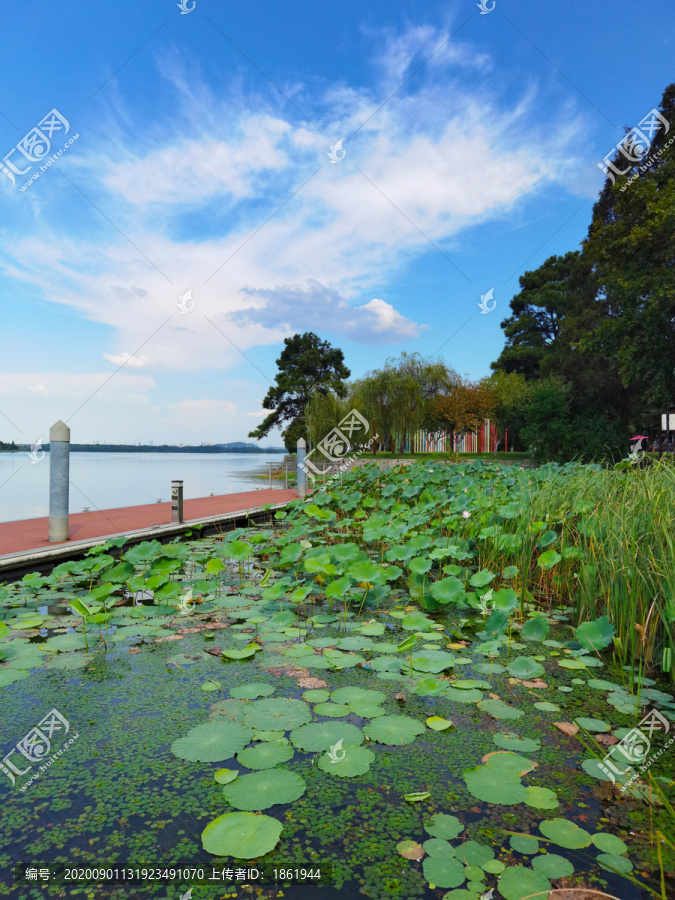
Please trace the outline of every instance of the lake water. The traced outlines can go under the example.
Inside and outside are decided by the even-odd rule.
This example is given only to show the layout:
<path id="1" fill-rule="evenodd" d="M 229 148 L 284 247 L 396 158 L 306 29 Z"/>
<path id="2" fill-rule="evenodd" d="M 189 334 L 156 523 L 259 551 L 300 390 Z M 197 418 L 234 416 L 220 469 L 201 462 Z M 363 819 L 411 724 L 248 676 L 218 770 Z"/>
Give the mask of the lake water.
<path id="1" fill-rule="evenodd" d="M 70 456 L 70 513 L 80 513 L 85 507 L 105 509 L 155 503 L 159 499 L 169 502 L 171 480 L 182 479 L 184 483 L 184 498 L 188 499 L 268 488 L 268 481 L 252 477 L 268 470 L 267 462 L 281 463 L 284 457 L 281 453 L 238 454 L 234 453 L 128 453 L 72 452 Z M 49 499 L 49 452 L 39 463 L 32 463 L 28 453 L 0 453 L 0 522 L 48 516 Z M 272 487 L 284 488 L 284 480 L 273 480 Z"/>

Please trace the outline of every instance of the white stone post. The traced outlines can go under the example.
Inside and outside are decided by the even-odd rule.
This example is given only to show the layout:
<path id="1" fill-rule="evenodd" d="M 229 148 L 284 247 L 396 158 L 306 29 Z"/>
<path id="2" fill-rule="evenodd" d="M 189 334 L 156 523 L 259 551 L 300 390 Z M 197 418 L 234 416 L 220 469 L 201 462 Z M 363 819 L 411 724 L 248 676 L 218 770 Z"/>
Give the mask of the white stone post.
<path id="1" fill-rule="evenodd" d="M 48 541 L 53 542 L 63 542 L 69 540 L 69 470 L 70 430 L 64 422 L 60 420 L 50 428 L 50 487 L 49 510 L 49 534 Z"/>
<path id="2" fill-rule="evenodd" d="M 299 498 L 305 498 L 306 494 L 306 474 L 304 465 L 306 452 L 306 443 L 303 438 L 299 438 L 297 442 L 297 493 Z"/>

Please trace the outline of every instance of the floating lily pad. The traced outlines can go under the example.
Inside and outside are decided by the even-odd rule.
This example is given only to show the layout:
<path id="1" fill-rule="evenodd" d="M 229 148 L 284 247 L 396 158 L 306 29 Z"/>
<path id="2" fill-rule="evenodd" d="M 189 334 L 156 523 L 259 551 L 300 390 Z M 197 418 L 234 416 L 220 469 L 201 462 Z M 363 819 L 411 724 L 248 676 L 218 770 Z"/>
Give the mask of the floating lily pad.
<path id="1" fill-rule="evenodd" d="M 261 682 L 255 682 L 230 689 L 229 693 L 231 697 L 239 699 L 254 699 L 268 696 L 274 692 L 275 688 L 271 685 Z"/>
<path id="2" fill-rule="evenodd" d="M 602 853 L 597 856 L 596 861 L 601 867 L 609 871 L 624 875 L 629 874 L 633 867 L 631 861 L 624 856 Z"/>
<path id="3" fill-rule="evenodd" d="M 502 749 L 518 752 L 525 752 L 527 753 L 536 751 L 541 748 L 541 741 L 537 739 L 527 738 L 522 738 L 517 735 L 510 733 L 495 733 L 492 737 L 495 744 Z"/>
<path id="4" fill-rule="evenodd" d="M 293 745 L 300 749 L 311 752 L 327 751 L 341 740 L 345 743 L 353 745 L 363 744 L 364 736 L 360 729 L 350 723 L 342 722 L 318 722 L 302 726 L 291 732 L 290 739 Z"/>
<path id="5" fill-rule="evenodd" d="M 611 726 L 605 721 L 593 718 L 582 717 L 574 718 L 574 722 L 582 728 L 592 732 L 607 732 L 611 730 Z"/>
<path id="6" fill-rule="evenodd" d="M 545 670 L 543 666 L 532 657 L 520 656 L 506 666 L 507 671 L 514 677 L 522 679 L 530 679 L 537 678 L 545 674 Z"/>
<path id="7" fill-rule="evenodd" d="M 311 721 L 311 710 L 306 702 L 295 699 L 279 698 L 281 699 L 265 699 L 254 701 L 250 704 L 243 720 L 247 726 L 261 730 L 282 731 L 287 731 Z"/>
<path id="8" fill-rule="evenodd" d="M 612 855 L 618 855 L 628 853 L 628 847 L 621 839 L 614 835 L 604 832 L 598 832 L 592 836 L 592 843 L 600 850 L 604 853 Z"/>
<path id="9" fill-rule="evenodd" d="M 426 840 L 422 847 L 428 855 L 437 859 L 452 859 L 456 858 L 456 852 L 452 845 L 445 839 L 433 838 Z"/>
<path id="10" fill-rule="evenodd" d="M 171 752 L 179 758 L 194 761 L 216 762 L 231 758 L 248 744 L 253 734 L 252 730 L 236 723 L 228 722 L 214 722 L 199 725 L 191 729 L 185 736 L 174 741 L 171 746 Z"/>
<path id="11" fill-rule="evenodd" d="M 434 716 L 427 718 L 426 723 L 427 727 L 435 731 L 441 732 L 446 730 L 453 726 L 452 721 L 438 716 Z"/>
<path id="12" fill-rule="evenodd" d="M 456 850 L 456 857 L 467 866 L 483 866 L 485 863 L 494 858 L 494 853 L 491 848 L 474 840 L 468 840 L 461 844 Z"/>
<path id="13" fill-rule="evenodd" d="M 214 773 L 214 778 L 217 783 L 224 785 L 229 783 L 238 777 L 239 771 L 226 768 L 221 768 Z"/>
<path id="14" fill-rule="evenodd" d="M 330 692 L 325 689 L 311 689 L 303 692 L 303 699 L 312 703 L 323 703 L 329 700 Z"/>
<path id="15" fill-rule="evenodd" d="M 448 682 L 432 678 L 428 678 L 420 681 L 415 689 L 415 693 L 420 696 L 442 696 L 446 691 L 448 686 Z"/>
<path id="16" fill-rule="evenodd" d="M 465 880 L 464 872 L 462 864 L 455 859 L 439 859 L 429 856 L 424 859 L 423 866 L 424 877 L 429 883 L 441 888 L 450 888 L 460 886 Z"/>
<path id="17" fill-rule="evenodd" d="M 322 755 L 318 762 L 318 767 L 328 774 L 340 777 L 354 777 L 362 775 L 369 771 L 371 765 L 375 758 L 373 751 L 363 747 L 352 744 L 343 744 L 341 748 L 332 755 L 328 753 Z M 340 759 L 335 759 L 343 753 L 345 755 Z"/>
<path id="18" fill-rule="evenodd" d="M 534 708 L 535 708 L 541 711 L 550 712 L 560 712 L 560 707 L 553 703 L 548 701 L 540 701 L 533 704 Z"/>
<path id="19" fill-rule="evenodd" d="M 205 850 L 215 856 L 224 857 L 233 857 L 237 859 L 252 859 L 260 857 L 274 849 L 278 842 L 282 831 L 282 823 L 269 816 L 238 812 L 221 815 L 209 824 L 202 833 L 202 845 Z"/>
<path id="20" fill-rule="evenodd" d="M 44 665 L 46 669 L 74 670 L 85 667 L 95 658 L 92 654 L 74 653 L 59 653 L 48 658 Z"/>
<path id="21" fill-rule="evenodd" d="M 303 778 L 298 774 L 285 769 L 277 768 L 264 771 L 259 771 L 252 774 L 241 776 L 223 788 L 223 795 L 228 802 L 237 809 L 244 810 L 263 810 L 275 805 L 292 803 L 304 794 L 306 789 L 306 784 Z"/>
<path id="22" fill-rule="evenodd" d="M 421 802 L 427 799 L 431 796 L 431 793 L 427 791 L 428 792 L 420 792 L 408 793 L 404 794 L 404 798 L 407 802 L 412 803 Z"/>
<path id="23" fill-rule="evenodd" d="M 526 789 L 527 795 L 525 801 L 526 805 L 536 809 L 556 809 L 559 804 L 558 798 L 553 790 L 547 788 L 535 786 L 528 786 Z"/>
<path id="24" fill-rule="evenodd" d="M 372 740 L 385 744 L 399 746 L 412 743 L 418 735 L 424 732 L 424 726 L 413 718 L 403 715 L 387 715 L 377 719 L 364 728 L 364 733 Z"/>
<path id="25" fill-rule="evenodd" d="M 350 709 L 347 705 L 334 703 L 329 702 L 314 705 L 314 713 L 317 715 L 335 718 L 340 718 L 349 714 Z"/>
<path id="26" fill-rule="evenodd" d="M 237 760 L 239 764 L 254 770 L 266 770 L 291 759 L 294 755 L 294 750 L 289 741 L 284 739 L 279 739 L 275 741 L 265 741 L 240 751 L 237 755 Z"/>
<path id="27" fill-rule="evenodd" d="M 2 667 L 0 670 L 0 687 L 5 687 L 11 684 L 29 677 L 30 672 L 25 670 L 19 670 L 8 667 Z"/>
<path id="28" fill-rule="evenodd" d="M 546 900 L 551 889 L 550 881 L 543 873 L 520 866 L 513 866 L 505 869 L 500 878 L 499 885 L 499 890 L 504 900 L 522 900 L 530 897 L 534 900 Z"/>
<path id="29" fill-rule="evenodd" d="M 585 830 L 580 828 L 574 823 L 562 818 L 558 818 L 550 820 L 546 820 L 540 823 L 539 827 L 542 834 L 550 840 L 559 845 L 568 849 L 581 849 L 590 845 L 592 839 L 590 834 Z"/>
<path id="30" fill-rule="evenodd" d="M 537 838 L 524 835 L 510 835 L 510 845 L 515 851 L 523 854 L 532 855 L 538 853 L 539 847 L 539 842 Z"/>
<path id="31" fill-rule="evenodd" d="M 438 813 L 431 817 L 430 821 L 424 824 L 425 830 L 434 837 L 447 840 L 451 840 L 455 838 L 464 830 L 464 826 L 457 817 L 442 813 Z"/>
<path id="32" fill-rule="evenodd" d="M 571 876 L 574 872 L 574 867 L 570 861 L 563 857 L 555 854 L 546 853 L 546 854 L 536 856 L 531 863 L 534 870 L 539 872 L 550 879 L 557 879 Z"/>
<path id="33" fill-rule="evenodd" d="M 523 712 L 508 705 L 501 700 L 487 699 L 478 703 L 478 708 L 489 714 L 497 719 L 505 720 L 518 718 L 524 716 Z"/>
<path id="34" fill-rule="evenodd" d="M 362 688 L 357 686 L 348 686 L 336 690 L 331 693 L 330 698 L 332 702 L 340 704 L 350 704 L 354 701 L 365 701 L 380 704 L 387 698 L 384 692 L 375 690 Z"/>
<path id="35" fill-rule="evenodd" d="M 467 689 L 458 689 L 452 686 L 447 688 L 444 695 L 446 698 L 455 702 L 466 703 L 475 703 L 483 699 L 483 695 L 482 691 L 475 689 L 465 690 Z"/>
<path id="36" fill-rule="evenodd" d="M 221 691 L 221 686 L 219 682 L 215 681 L 206 681 L 201 684 L 201 689 L 207 692 Z"/>
<path id="37" fill-rule="evenodd" d="M 518 778 L 497 767 L 485 766 L 478 766 L 464 772 L 463 777 L 472 796 L 485 802 L 504 805 L 513 805 L 525 802 L 527 795 L 527 791 Z"/>

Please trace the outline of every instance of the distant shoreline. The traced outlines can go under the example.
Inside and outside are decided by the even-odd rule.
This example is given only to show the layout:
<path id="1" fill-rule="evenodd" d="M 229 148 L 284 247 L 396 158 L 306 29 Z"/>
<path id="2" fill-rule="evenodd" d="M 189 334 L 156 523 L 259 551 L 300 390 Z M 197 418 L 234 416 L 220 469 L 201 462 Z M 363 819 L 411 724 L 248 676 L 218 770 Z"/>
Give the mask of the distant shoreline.
<path id="1" fill-rule="evenodd" d="M 70 452 L 100 452 L 117 453 L 121 452 L 150 453 L 235 453 L 251 454 L 274 453 L 285 454 L 287 449 L 275 448 L 258 448 L 247 446 L 227 446 L 213 445 L 207 446 L 137 445 L 70 444 Z M 13 448 L 6 445 L 0 448 L 0 452 L 31 452 L 31 445 L 17 445 Z M 41 450 L 49 451 L 49 442 L 41 445 Z"/>

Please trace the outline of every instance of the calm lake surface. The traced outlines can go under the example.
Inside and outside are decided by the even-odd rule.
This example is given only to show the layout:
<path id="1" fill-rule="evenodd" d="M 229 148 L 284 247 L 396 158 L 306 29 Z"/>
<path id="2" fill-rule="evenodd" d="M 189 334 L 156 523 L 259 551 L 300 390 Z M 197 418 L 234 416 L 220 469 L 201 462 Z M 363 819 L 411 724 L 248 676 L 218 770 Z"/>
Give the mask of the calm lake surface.
<path id="1" fill-rule="evenodd" d="M 184 498 L 188 499 L 268 488 L 268 481 L 253 477 L 268 470 L 267 462 L 281 463 L 284 457 L 281 453 L 238 454 L 234 453 L 128 453 L 72 452 L 70 456 L 70 513 L 80 513 L 85 507 L 105 509 L 154 503 L 158 500 L 169 501 L 171 479 L 182 479 L 184 483 Z M 0 522 L 48 516 L 49 498 L 49 453 L 39 462 L 33 464 L 27 452 L 0 453 Z M 283 480 L 273 480 L 272 487 L 284 488 Z"/>

